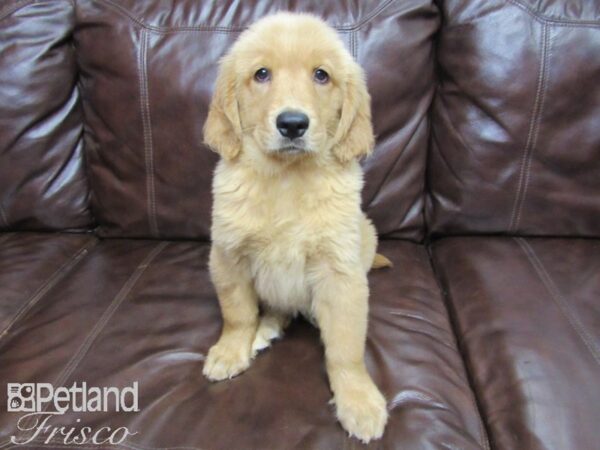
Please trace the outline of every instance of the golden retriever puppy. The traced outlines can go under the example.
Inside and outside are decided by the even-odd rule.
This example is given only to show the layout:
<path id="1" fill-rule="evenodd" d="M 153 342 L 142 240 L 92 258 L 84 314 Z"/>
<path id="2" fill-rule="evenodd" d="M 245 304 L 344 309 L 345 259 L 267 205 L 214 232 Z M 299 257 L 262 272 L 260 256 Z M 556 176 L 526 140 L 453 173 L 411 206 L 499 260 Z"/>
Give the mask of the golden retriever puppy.
<path id="1" fill-rule="evenodd" d="M 374 227 L 361 210 L 362 171 L 357 159 L 370 153 L 374 145 L 369 96 L 362 70 L 348 52 L 334 30 L 316 17 L 302 14 L 280 13 L 260 20 L 243 33 L 221 61 L 215 92 L 204 128 L 204 142 L 221 156 L 214 175 L 213 188 L 214 197 L 210 272 L 219 299 L 223 320 L 222 334 L 207 356 L 202 373 L 211 380 L 229 379 L 248 368 L 255 353 L 281 334 L 290 317 L 300 312 L 318 324 L 325 348 L 326 366 L 339 420 L 348 432 L 365 442 L 381 437 L 387 420 L 386 401 L 367 372 L 364 361 L 369 292 L 366 273 L 373 266 L 387 265 L 389 261 L 375 253 L 377 241 Z"/>

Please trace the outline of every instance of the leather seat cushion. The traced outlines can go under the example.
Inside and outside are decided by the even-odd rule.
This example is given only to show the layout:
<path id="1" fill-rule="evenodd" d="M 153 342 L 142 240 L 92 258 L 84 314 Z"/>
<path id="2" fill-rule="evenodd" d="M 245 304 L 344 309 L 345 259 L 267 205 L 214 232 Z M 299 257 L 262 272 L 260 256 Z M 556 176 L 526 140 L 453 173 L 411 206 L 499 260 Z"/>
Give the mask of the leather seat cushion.
<path id="1" fill-rule="evenodd" d="M 70 413 L 52 418 L 52 424 L 71 426 L 80 418 L 79 426 L 126 426 L 136 434 L 127 441 L 128 448 L 173 447 L 224 449 L 354 448 L 359 441 L 349 439 L 336 421 L 323 362 L 323 353 L 317 330 L 302 320 L 294 321 L 283 339 L 258 356 L 248 371 L 230 381 L 211 384 L 201 374 L 204 356 L 219 334 L 221 323 L 218 303 L 207 272 L 208 245 L 204 243 L 131 240 L 105 240 L 96 245 L 65 278 L 49 289 L 27 316 L 16 322 L 0 343 L 0 379 L 12 382 L 51 382 L 54 386 L 85 382 L 90 386 L 126 386 L 138 381 L 140 412 Z M 488 445 L 449 323 L 448 317 L 424 247 L 406 242 L 384 242 L 380 250 L 395 262 L 395 268 L 370 273 L 371 297 L 370 324 L 366 357 L 368 368 L 387 398 L 391 414 L 387 431 L 381 443 L 385 448 L 438 448 L 443 445 L 463 449 L 484 448 Z M 19 413 L 3 413 L 0 419 L 0 447 L 14 432 Z"/>
<path id="2" fill-rule="evenodd" d="M 536 238 L 504 238 L 471 237 L 442 239 L 433 246 L 435 265 L 448 294 L 459 338 L 490 435 L 494 449 L 592 449 L 598 446 L 598 418 L 600 414 L 600 303 L 600 240 Z"/>

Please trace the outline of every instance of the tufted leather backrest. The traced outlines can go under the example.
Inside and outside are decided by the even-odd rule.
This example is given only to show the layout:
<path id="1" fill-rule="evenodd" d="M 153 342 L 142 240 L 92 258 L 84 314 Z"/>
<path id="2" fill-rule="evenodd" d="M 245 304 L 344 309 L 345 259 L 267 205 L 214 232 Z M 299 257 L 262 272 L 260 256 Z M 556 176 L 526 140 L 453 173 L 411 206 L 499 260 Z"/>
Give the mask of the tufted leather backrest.
<path id="1" fill-rule="evenodd" d="M 202 128 L 214 83 L 218 60 L 246 26 L 263 16 L 282 9 L 313 12 L 336 27 L 347 46 L 367 72 L 378 148 L 364 163 L 366 178 L 362 205 L 383 236 L 421 240 L 424 235 L 423 207 L 426 202 L 426 226 L 432 234 L 498 233 L 535 235 L 600 236 L 600 4 L 583 0 L 439 0 L 443 22 L 436 40 L 440 14 L 431 0 L 332 2 L 250 1 L 200 2 L 189 0 L 139 1 L 129 0 L 9 0 L 0 9 L 0 229 L 83 229 L 93 225 L 87 202 L 92 188 L 92 206 L 103 236 L 209 238 L 212 172 L 218 157 L 202 145 Z M 85 160 L 83 147 L 80 90 L 85 114 Z M 79 66 L 80 91 L 76 85 Z"/>
<path id="2" fill-rule="evenodd" d="M 510 234 L 600 236 L 600 3 L 586 0 L 446 0 L 443 4 L 444 25 L 440 34 L 437 56 L 439 63 L 439 88 L 432 112 L 432 144 L 428 167 L 429 193 L 427 215 L 431 231 L 438 234 L 469 233 L 506 233 Z"/>
<path id="3" fill-rule="evenodd" d="M 82 120 L 79 95 L 76 85 L 77 74 L 75 56 L 71 39 L 74 20 L 73 2 L 66 0 L 30 1 L 9 0 L 0 3 L 0 230 L 44 230 L 83 229 L 93 225 L 88 206 L 89 192 L 84 170 L 83 157 Z"/>
<path id="4" fill-rule="evenodd" d="M 315 13 L 337 28 L 344 41 L 366 70 L 373 101 L 374 123 L 378 141 L 374 156 L 364 162 L 366 177 L 363 206 L 382 234 L 419 240 L 423 235 L 424 174 L 429 132 L 428 110 L 434 90 L 432 39 L 439 22 L 437 8 L 428 0 L 346 2 L 342 0 L 323 2 L 247 1 L 200 2 L 189 0 L 152 2 L 99 0 L 79 0 L 78 4 L 75 35 L 86 119 L 86 143 L 94 210 L 100 225 L 100 234 L 107 236 L 139 236 L 206 239 L 209 235 L 211 200 L 211 179 L 217 156 L 202 145 L 202 128 L 216 75 L 217 62 L 243 29 L 258 18 L 278 10 L 300 10 Z"/>

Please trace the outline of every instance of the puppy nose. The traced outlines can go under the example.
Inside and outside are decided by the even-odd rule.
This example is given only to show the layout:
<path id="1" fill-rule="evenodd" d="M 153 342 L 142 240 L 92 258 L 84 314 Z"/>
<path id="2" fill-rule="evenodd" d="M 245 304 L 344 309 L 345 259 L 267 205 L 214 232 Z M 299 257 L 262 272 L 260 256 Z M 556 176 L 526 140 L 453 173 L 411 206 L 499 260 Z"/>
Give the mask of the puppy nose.
<path id="1" fill-rule="evenodd" d="M 303 113 L 295 111 L 287 111 L 278 115 L 276 119 L 276 126 L 282 136 L 292 139 L 303 136 L 309 125 L 309 119 L 307 115 Z"/>

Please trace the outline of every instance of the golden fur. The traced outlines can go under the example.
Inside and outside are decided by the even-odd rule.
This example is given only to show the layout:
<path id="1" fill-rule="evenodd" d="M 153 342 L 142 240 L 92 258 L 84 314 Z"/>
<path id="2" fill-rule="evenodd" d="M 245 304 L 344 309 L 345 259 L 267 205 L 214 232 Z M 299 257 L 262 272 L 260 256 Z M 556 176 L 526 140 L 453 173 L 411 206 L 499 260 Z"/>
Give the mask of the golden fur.
<path id="1" fill-rule="evenodd" d="M 372 266 L 381 267 L 390 264 L 382 255 L 375 256 L 377 240 L 374 227 L 361 210 L 362 171 L 357 159 L 370 153 L 374 143 L 369 98 L 362 70 L 352 58 L 334 31 L 318 18 L 308 15 L 280 13 L 261 20 L 244 32 L 221 62 L 215 92 L 204 129 L 205 142 L 221 156 L 214 175 L 213 190 L 214 197 L 210 273 L 218 295 L 224 322 L 221 337 L 208 353 L 203 371 L 210 380 L 228 379 L 248 368 L 257 351 L 269 346 L 271 340 L 280 336 L 291 316 L 301 313 L 318 323 L 325 348 L 326 364 L 339 420 L 348 432 L 365 442 L 381 437 L 387 418 L 386 402 L 367 372 L 364 362 L 368 309 L 368 286 L 366 274 Z M 277 114 L 290 110 L 305 112 L 310 121 L 306 133 L 291 151 L 281 150 L 287 145 L 275 126 Z M 269 69 L 270 80 L 258 82 L 254 74 L 262 67 Z M 330 78 L 326 83 L 315 82 L 316 69 L 326 70 Z"/>

